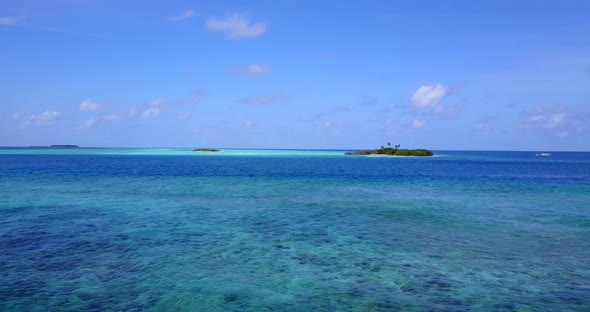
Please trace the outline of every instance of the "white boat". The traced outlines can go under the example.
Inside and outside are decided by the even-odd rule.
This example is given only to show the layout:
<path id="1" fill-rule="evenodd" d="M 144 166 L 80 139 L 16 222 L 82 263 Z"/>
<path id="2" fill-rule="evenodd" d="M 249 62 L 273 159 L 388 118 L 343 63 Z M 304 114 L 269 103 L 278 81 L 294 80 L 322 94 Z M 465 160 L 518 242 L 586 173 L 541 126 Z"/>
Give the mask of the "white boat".
<path id="1" fill-rule="evenodd" d="M 552 156 L 551 153 L 539 153 L 535 155 L 538 157 L 550 157 Z"/>

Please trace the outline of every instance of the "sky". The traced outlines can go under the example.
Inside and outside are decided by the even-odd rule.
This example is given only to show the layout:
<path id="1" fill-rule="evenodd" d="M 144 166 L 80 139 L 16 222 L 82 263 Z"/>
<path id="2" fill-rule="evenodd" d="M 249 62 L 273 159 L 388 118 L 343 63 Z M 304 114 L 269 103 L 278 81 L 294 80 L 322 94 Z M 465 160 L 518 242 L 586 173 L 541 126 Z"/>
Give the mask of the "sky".
<path id="1" fill-rule="evenodd" d="M 390 142 L 406 148 L 477 150 L 590 151 L 590 1 L 389 1 L 320 1 L 292 0 L 271 1 L 5 0 L 0 2 L 0 146 L 23 146 L 69 144 L 92 147 L 200 147 L 344 149 L 375 148 Z"/>

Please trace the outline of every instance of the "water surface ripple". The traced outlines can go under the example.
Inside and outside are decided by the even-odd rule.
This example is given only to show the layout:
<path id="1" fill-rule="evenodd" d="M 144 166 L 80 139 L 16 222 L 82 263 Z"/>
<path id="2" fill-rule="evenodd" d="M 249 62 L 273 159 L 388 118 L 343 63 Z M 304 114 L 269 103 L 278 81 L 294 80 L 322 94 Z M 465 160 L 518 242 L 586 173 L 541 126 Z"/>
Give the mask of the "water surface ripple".
<path id="1" fill-rule="evenodd" d="M 275 151 L 229 150 L 217 155 L 203 155 L 180 149 L 96 149 L 64 150 L 3 148 L 0 157 L 0 311 L 144 311 L 397 311 L 584 311 L 590 309 L 590 153 L 553 153 L 552 159 L 539 159 L 531 152 L 436 152 L 437 157 L 421 158 L 342 156 L 341 151 Z"/>

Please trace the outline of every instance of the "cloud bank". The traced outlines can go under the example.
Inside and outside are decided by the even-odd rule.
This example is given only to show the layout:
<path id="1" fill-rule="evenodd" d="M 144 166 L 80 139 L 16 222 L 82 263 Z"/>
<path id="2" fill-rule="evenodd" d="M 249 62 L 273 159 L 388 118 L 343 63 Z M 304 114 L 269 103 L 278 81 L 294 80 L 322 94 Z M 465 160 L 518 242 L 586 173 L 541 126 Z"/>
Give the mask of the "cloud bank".
<path id="1" fill-rule="evenodd" d="M 119 122 L 134 118 L 152 118 L 160 116 L 162 107 L 161 100 L 156 99 L 149 102 L 141 108 L 132 108 L 126 111 L 106 113 L 101 116 L 88 119 L 79 127 L 79 129 L 86 130 L 101 125 Z M 88 105 L 91 107 L 93 105 Z"/>
<path id="2" fill-rule="evenodd" d="M 168 21 L 173 22 L 181 22 L 192 18 L 196 16 L 195 12 L 191 9 L 187 9 L 174 16 L 169 17 L 168 20 Z"/>
<path id="3" fill-rule="evenodd" d="M 23 121 L 23 126 L 27 127 L 30 126 L 49 126 L 54 124 L 64 115 L 60 112 L 54 111 L 46 111 L 41 114 L 37 115 L 32 115 L 27 118 Z"/>
<path id="4" fill-rule="evenodd" d="M 113 123 L 118 122 L 129 116 L 129 113 L 111 113 L 113 114 L 109 114 L 94 118 L 89 119 L 84 122 L 80 127 L 82 130 L 86 130 L 102 124 L 109 123 Z"/>
<path id="5" fill-rule="evenodd" d="M 573 135 L 586 133 L 590 127 L 590 111 L 576 111 L 567 106 L 541 106 L 532 111 L 525 111 L 521 113 L 520 126 L 522 128 L 549 133 L 557 137 L 563 138 Z"/>

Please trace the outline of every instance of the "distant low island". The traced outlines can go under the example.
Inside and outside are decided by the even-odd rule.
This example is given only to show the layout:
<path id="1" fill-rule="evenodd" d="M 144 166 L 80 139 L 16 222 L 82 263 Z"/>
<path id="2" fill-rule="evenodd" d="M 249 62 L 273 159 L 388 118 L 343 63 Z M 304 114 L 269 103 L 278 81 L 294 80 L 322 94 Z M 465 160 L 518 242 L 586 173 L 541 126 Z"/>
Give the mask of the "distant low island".
<path id="1" fill-rule="evenodd" d="M 77 145 L 73 145 L 67 144 L 65 145 L 50 145 L 49 148 L 79 148 L 79 146 Z"/>
<path id="2" fill-rule="evenodd" d="M 222 151 L 218 149 L 208 148 L 197 148 L 192 150 L 194 151 L 192 152 L 220 152 Z"/>
<path id="3" fill-rule="evenodd" d="M 350 152 L 345 152 L 345 155 L 379 155 L 402 156 L 432 156 L 433 152 L 427 149 L 399 149 L 400 145 L 396 145 L 393 147 L 387 147 L 381 146 L 381 148 L 372 150 L 361 150 Z M 387 146 L 390 146 L 389 142 Z"/>

